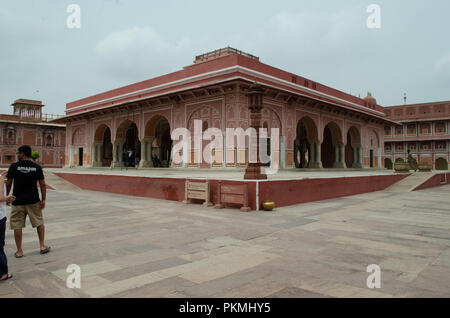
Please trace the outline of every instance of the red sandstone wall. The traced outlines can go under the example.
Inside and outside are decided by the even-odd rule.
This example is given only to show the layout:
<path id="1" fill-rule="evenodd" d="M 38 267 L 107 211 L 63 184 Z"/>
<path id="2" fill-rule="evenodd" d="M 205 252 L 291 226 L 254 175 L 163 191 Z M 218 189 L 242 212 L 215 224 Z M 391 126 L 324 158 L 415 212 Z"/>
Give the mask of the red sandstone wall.
<path id="1" fill-rule="evenodd" d="M 185 179 L 179 179 L 134 177 L 107 175 L 84 174 L 54 173 L 56 175 L 70 182 L 83 189 L 90 190 L 129 195 L 155 198 L 176 201 L 184 201 L 184 191 Z"/>
<path id="2" fill-rule="evenodd" d="M 274 200 L 277 207 L 285 206 L 357 194 L 381 190 L 404 178 L 410 174 L 402 174 L 400 175 L 376 176 L 340 178 L 331 178 L 275 181 L 264 181 L 259 183 L 259 195 L 260 207 L 264 200 Z M 121 194 L 155 198 L 176 201 L 184 201 L 185 179 L 165 178 L 127 177 L 128 176 L 89 175 L 65 173 L 54 173 L 83 189 Z M 249 181 L 249 204 L 252 209 L 256 210 L 256 181 Z M 218 201 L 217 194 L 218 180 L 210 180 L 210 198 L 215 205 Z M 231 181 L 225 180 L 222 184 L 239 184 L 243 181 Z"/>
<path id="3" fill-rule="evenodd" d="M 370 192 L 382 190 L 408 176 L 410 174 L 403 174 L 399 175 L 377 176 L 337 178 L 329 178 L 294 180 L 265 182 L 259 183 L 259 192 L 260 204 L 265 200 L 273 200 L 278 208 L 279 207 L 340 197 Z"/>
<path id="4" fill-rule="evenodd" d="M 441 174 L 436 174 L 425 182 L 413 190 L 414 191 L 421 190 L 446 184 L 450 184 L 450 173 L 443 173 Z"/>

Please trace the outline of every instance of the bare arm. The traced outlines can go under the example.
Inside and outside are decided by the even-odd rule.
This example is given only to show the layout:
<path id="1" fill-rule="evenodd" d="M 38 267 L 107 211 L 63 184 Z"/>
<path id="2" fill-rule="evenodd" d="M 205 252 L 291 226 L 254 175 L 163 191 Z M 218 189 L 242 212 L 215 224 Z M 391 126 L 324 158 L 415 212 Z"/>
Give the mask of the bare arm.
<path id="1" fill-rule="evenodd" d="M 46 194 L 46 184 L 44 179 L 40 180 L 39 181 L 41 192 L 41 210 L 45 208 Z"/>
<path id="2" fill-rule="evenodd" d="M 5 197 L 0 197 L 0 203 L 5 202 L 8 204 L 14 201 L 15 197 L 13 196 L 9 196 Z"/>
<path id="3" fill-rule="evenodd" d="M 13 180 L 8 178 L 5 183 L 6 185 L 6 197 L 1 201 L 7 203 L 7 205 L 10 205 L 11 202 L 14 201 L 14 197 L 13 196 L 9 196 L 10 190 L 11 192 L 12 184 Z"/>
<path id="4" fill-rule="evenodd" d="M 11 190 L 12 186 L 12 179 L 7 178 L 5 184 L 6 182 L 6 195 L 8 196 Z"/>

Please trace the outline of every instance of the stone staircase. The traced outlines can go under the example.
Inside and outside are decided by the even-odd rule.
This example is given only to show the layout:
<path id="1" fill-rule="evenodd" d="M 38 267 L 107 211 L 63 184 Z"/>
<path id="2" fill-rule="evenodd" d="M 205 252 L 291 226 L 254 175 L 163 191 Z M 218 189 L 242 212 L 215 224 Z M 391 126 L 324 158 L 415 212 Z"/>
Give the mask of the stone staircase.
<path id="1" fill-rule="evenodd" d="M 389 192 L 410 192 L 412 191 L 426 181 L 433 176 L 433 172 L 416 172 L 396 183 L 385 189 L 384 191 Z"/>
<path id="2" fill-rule="evenodd" d="M 53 173 L 48 171 L 44 171 L 44 175 L 47 186 L 48 185 L 52 188 L 56 190 L 67 191 L 77 191 L 81 190 L 80 188 L 69 182 L 59 177 Z"/>

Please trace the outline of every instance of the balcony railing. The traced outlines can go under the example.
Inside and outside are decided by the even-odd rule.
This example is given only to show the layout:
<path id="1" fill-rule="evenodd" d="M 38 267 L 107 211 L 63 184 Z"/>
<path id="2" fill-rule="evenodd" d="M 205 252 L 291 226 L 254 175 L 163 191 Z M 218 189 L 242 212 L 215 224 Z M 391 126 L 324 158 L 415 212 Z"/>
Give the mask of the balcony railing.
<path id="1" fill-rule="evenodd" d="M 63 115 L 53 114 L 49 114 L 46 113 L 42 114 L 42 121 L 46 121 L 46 122 L 50 121 L 63 117 Z"/>

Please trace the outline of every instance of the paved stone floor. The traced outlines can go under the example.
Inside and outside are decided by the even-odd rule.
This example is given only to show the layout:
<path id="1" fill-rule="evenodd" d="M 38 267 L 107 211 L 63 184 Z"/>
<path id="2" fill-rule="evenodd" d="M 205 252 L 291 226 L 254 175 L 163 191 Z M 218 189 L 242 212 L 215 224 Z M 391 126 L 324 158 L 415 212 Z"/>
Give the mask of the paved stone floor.
<path id="1" fill-rule="evenodd" d="M 450 185 L 408 193 L 377 192 L 281 208 L 273 212 L 242 213 L 232 209 L 219 210 L 198 205 L 185 205 L 181 203 L 87 191 L 49 191 L 45 215 L 47 227 L 47 243 L 52 246 L 52 252 L 46 255 L 38 254 L 37 235 L 28 222 L 24 234 L 24 258 L 16 259 L 13 255 L 15 248 L 12 232 L 8 228 L 6 250 L 13 279 L 0 283 L 0 297 L 450 297 Z M 366 287 L 367 274 L 366 269 L 369 264 L 378 264 L 381 268 L 381 289 L 371 290 Z M 66 289 L 67 266 L 74 263 L 81 267 L 81 289 Z"/>

